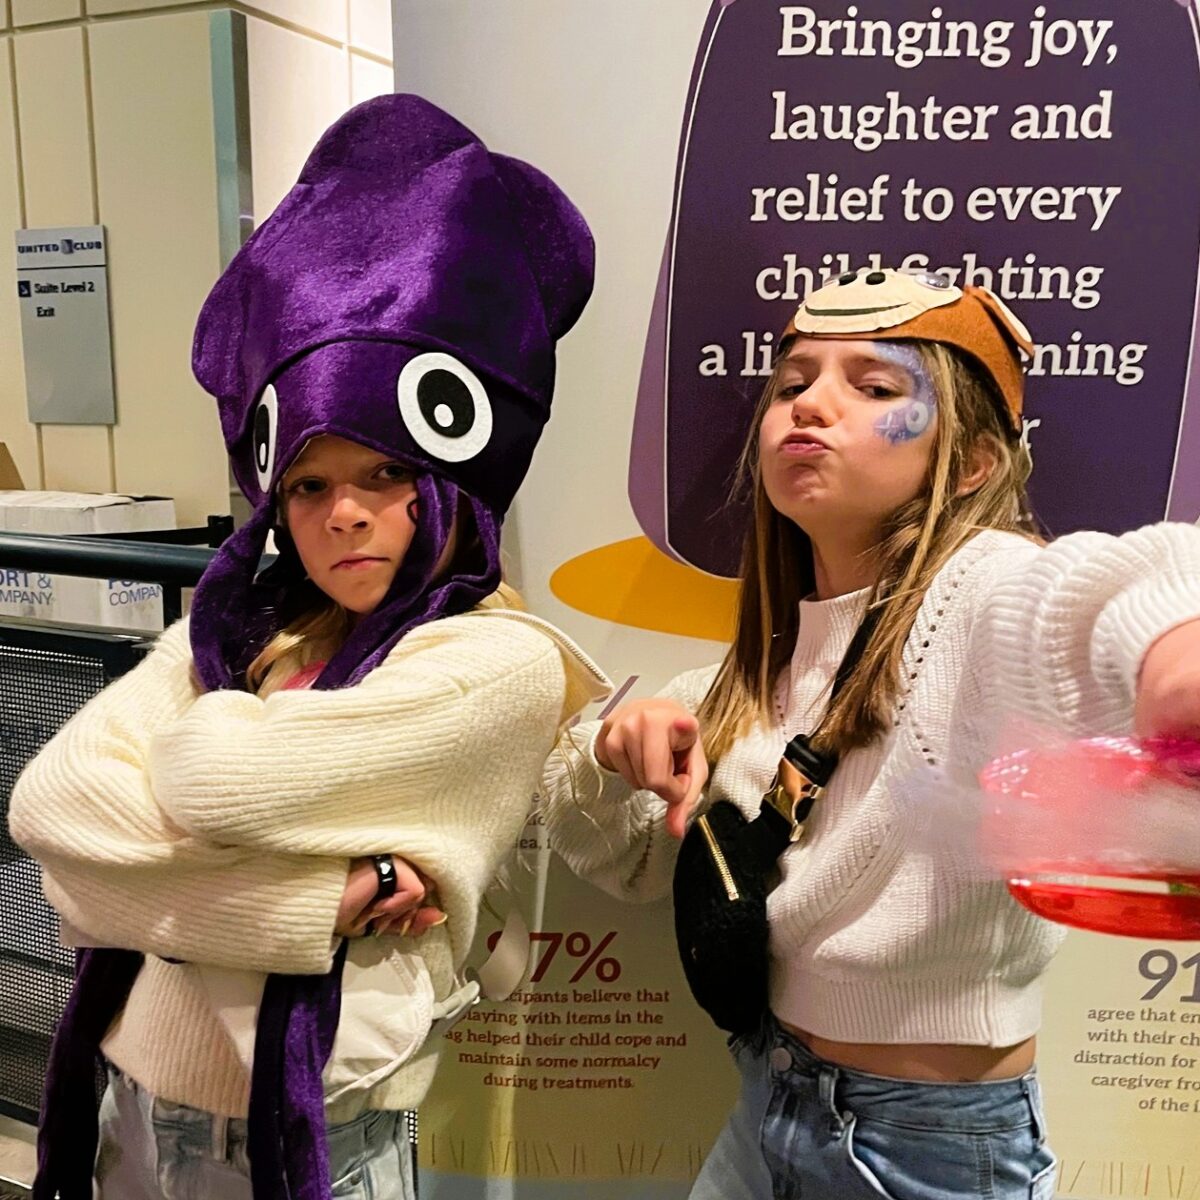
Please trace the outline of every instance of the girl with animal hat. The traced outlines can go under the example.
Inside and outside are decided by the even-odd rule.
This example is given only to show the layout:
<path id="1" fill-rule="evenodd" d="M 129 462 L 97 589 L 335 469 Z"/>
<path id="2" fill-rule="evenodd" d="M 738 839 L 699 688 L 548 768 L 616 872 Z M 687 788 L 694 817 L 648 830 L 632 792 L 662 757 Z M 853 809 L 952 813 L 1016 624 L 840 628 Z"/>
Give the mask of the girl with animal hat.
<path id="1" fill-rule="evenodd" d="M 500 528 L 550 411 L 557 341 L 577 321 L 593 286 L 593 243 L 583 218 L 551 180 L 526 163 L 489 151 L 469 130 L 421 98 L 387 95 L 354 108 L 320 139 L 293 190 L 239 251 L 203 306 L 192 359 L 200 384 L 216 398 L 235 475 L 255 511 L 221 549 L 196 590 L 190 618 L 167 630 L 145 662 L 86 706 L 31 763 L 12 795 L 12 833 L 44 866 L 45 892 L 84 949 L 73 994 L 53 1049 L 40 1140 L 37 1197 L 92 1197 L 96 1119 L 92 1090 L 98 1051 L 109 1064 L 94 1181 L 98 1197 L 228 1196 L 298 1198 L 413 1194 L 404 1113 L 421 1102 L 436 1065 L 438 1028 L 478 994 L 459 981 L 482 893 L 516 840 L 558 727 L 608 686 L 602 674 L 556 629 L 520 611 L 501 583 Z M 264 573 L 258 563 L 273 529 L 280 555 Z"/>
<path id="2" fill-rule="evenodd" d="M 741 465 L 753 496 L 735 638 L 721 665 L 679 676 L 655 699 L 635 701 L 562 737 L 543 783 L 553 844 L 569 863 L 616 895 L 651 899 L 673 887 L 683 964 L 696 995 L 732 1039 L 743 1082 L 740 1099 L 693 1189 L 695 1200 L 1012 1198 L 1048 1200 L 1056 1183 L 1034 1063 L 1042 979 L 1062 932 L 1021 909 L 1004 888 L 957 863 L 949 842 L 934 850 L 915 841 L 903 795 L 924 772 L 970 784 L 1011 716 L 1079 732 L 1200 733 L 1200 529 L 1163 523 L 1119 537 L 1083 532 L 1046 544 L 1035 534 L 1024 496 L 1030 462 L 1022 438 L 1024 326 L 993 294 L 930 274 L 851 273 L 811 294 L 784 331 L 776 364 L 756 409 Z"/>

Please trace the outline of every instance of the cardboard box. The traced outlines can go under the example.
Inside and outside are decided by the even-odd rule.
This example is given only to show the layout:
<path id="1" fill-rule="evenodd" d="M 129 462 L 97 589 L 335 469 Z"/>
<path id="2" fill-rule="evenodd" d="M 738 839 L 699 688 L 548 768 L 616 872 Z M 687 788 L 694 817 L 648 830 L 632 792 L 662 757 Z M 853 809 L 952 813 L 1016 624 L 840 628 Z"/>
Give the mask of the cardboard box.
<path id="1" fill-rule="evenodd" d="M 162 587 L 138 581 L 111 579 L 90 579 L 13 569 L 0 562 L 0 614 L 61 622 L 144 630 L 162 630 Z M 0 529 L 6 532 L 67 535 L 109 534 L 118 539 L 123 532 L 176 528 L 174 502 L 169 498 L 14 489 L 0 490 Z"/>
<path id="2" fill-rule="evenodd" d="M 0 490 L 7 490 L 22 489 L 24 485 L 18 470 L 5 443 L 0 442 Z"/>

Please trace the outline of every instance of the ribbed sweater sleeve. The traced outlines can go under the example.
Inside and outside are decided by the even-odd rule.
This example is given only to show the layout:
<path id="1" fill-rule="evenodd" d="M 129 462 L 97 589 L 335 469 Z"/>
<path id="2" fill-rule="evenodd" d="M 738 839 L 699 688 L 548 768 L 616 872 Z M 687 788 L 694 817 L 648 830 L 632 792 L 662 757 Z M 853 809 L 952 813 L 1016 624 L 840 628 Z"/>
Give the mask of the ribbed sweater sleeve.
<path id="1" fill-rule="evenodd" d="M 1151 645 L 1172 627 L 1200 617 L 1200 528 L 1164 522 L 1117 537 L 1093 532 L 1064 536 L 1044 548 L 1023 547 L 986 558 L 983 569 L 989 578 L 967 657 L 968 681 L 960 696 L 958 719 L 981 733 L 985 744 L 968 743 L 972 760 L 994 749 L 1003 727 L 1017 721 L 1081 736 L 1129 732 L 1140 666 Z"/>
<path id="2" fill-rule="evenodd" d="M 547 762 L 540 792 L 550 843 L 574 873 L 616 897 L 633 901 L 649 901 L 665 895 L 670 887 L 679 843 L 665 829 L 666 804 L 651 791 L 632 789 L 621 776 L 602 767 L 595 757 L 594 744 L 602 722 L 592 720 L 564 731 Z M 676 701 L 693 713 L 699 707 L 715 676 L 716 666 L 686 672 L 672 679 L 657 695 Z"/>
<path id="3" fill-rule="evenodd" d="M 186 621 L 169 629 L 144 662 L 92 700 L 64 726 L 28 766 L 13 789 L 9 816 L 13 838 L 43 864 L 43 886 L 48 900 L 64 919 L 91 942 L 191 961 L 291 973 L 327 971 L 331 957 L 331 936 L 349 865 L 344 857 L 270 853 L 219 844 L 189 835 L 170 820 L 157 804 L 146 773 L 148 745 L 155 732 L 174 720 L 194 702 Z"/>
<path id="4" fill-rule="evenodd" d="M 205 694 L 153 737 L 149 758 L 150 785 L 165 815 L 189 834 L 219 843 L 283 854 L 326 855 L 401 853 L 434 880 L 449 918 L 456 959 L 460 962 L 472 940 L 479 898 L 515 839 L 533 797 L 513 781 L 534 778 L 556 735 L 566 687 L 566 668 L 558 646 L 542 632 L 516 620 L 470 615 L 429 623 L 406 635 L 386 661 L 355 687 L 328 691 L 282 691 L 263 699 L 239 691 Z"/>

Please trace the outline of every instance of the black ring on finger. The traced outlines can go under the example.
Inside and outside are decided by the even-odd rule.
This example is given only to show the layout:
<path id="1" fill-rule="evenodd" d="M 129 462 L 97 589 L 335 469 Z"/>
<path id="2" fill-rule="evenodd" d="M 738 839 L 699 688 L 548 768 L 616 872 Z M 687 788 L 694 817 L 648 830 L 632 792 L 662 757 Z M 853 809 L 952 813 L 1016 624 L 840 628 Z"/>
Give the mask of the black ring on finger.
<path id="1" fill-rule="evenodd" d="M 393 897 L 397 889 L 398 879 L 392 856 L 387 854 L 372 856 L 371 860 L 375 868 L 378 884 L 377 890 L 373 902 Z"/>

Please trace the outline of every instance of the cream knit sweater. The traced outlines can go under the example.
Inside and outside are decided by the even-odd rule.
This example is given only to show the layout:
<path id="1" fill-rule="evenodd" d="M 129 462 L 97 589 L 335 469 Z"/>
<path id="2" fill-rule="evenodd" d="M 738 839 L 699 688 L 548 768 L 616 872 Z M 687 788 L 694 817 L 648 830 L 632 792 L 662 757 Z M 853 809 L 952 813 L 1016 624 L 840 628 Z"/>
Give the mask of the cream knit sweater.
<path id="1" fill-rule="evenodd" d="M 86 705 L 29 765 L 13 791 L 10 816 L 13 837 L 44 865 L 44 893 L 60 914 L 88 943 L 141 950 L 147 957 L 125 1009 L 103 1043 L 107 1057 L 149 1091 L 165 1099 L 227 1116 L 247 1115 L 250 1079 L 212 1010 L 192 962 L 282 974 L 328 971 L 335 942 L 332 932 L 351 856 L 398 851 L 434 879 L 449 922 L 418 940 L 438 998 L 447 995 L 472 943 L 480 898 L 523 827 L 544 761 L 561 723 L 607 690 L 608 681 L 572 643 L 543 621 L 497 608 L 433 622 L 413 630 L 360 685 L 336 691 L 279 691 L 264 700 L 237 690 L 198 695 L 193 684 L 186 620 L 168 629 L 146 661 Z M 395 1109 L 418 1105 L 433 1076 L 438 1047 L 432 1043 L 368 1096 L 369 1107 Z"/>
<path id="2" fill-rule="evenodd" d="M 969 785 L 1013 716 L 1074 735 L 1128 732 L 1138 666 L 1153 640 L 1175 625 L 1200 616 L 1200 529 L 1163 523 L 1119 538 L 1089 533 L 1070 535 L 1042 549 L 1014 535 L 982 532 L 950 560 L 929 589 L 903 653 L 903 690 L 891 732 L 876 744 L 846 755 L 808 823 L 805 840 L 781 856 L 782 881 L 770 896 L 773 1010 L 781 1019 L 828 1039 L 868 1042 L 1011 1045 L 1035 1033 L 1040 1023 L 1040 979 L 1061 939 L 1061 930 L 1029 915 L 1011 899 L 1002 883 L 983 880 L 953 850 L 913 838 L 911 804 L 923 785 L 947 777 Z M 600 768 L 592 751 L 597 724 L 570 729 L 548 764 L 543 790 L 552 843 L 572 868 L 620 897 L 649 899 L 668 891 L 677 843 L 662 829 L 663 803 Z M 804 603 L 791 669 L 779 683 L 777 720 L 753 731 L 717 764 L 708 788 L 708 799 L 728 798 L 753 817 L 789 736 L 810 730 L 823 710 L 828 686 L 860 618 L 865 592 L 834 601 Z M 694 710 L 716 674 L 712 667 L 678 676 L 663 692 Z"/>

